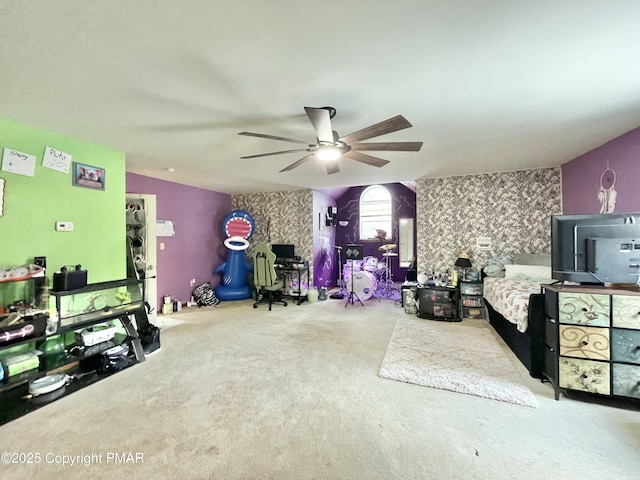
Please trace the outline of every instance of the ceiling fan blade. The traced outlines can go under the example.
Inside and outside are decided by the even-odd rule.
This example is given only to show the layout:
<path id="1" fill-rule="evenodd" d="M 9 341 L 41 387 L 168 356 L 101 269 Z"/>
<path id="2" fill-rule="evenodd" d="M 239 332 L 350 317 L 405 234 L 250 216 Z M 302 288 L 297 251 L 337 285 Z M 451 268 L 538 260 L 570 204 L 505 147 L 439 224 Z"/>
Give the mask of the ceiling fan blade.
<path id="1" fill-rule="evenodd" d="M 413 125 L 401 115 L 399 115 L 374 125 L 370 126 L 341 138 L 340 141 L 349 144 L 363 140 L 379 136 L 411 127 Z"/>
<path id="2" fill-rule="evenodd" d="M 365 154 L 355 151 L 350 151 L 342 155 L 343 156 L 362 163 L 377 167 L 381 167 L 391 162 L 385 160 Z"/>
<path id="3" fill-rule="evenodd" d="M 264 134 L 249 132 L 239 132 L 238 135 L 250 136 L 255 137 L 276 140 L 283 141 L 293 143 L 297 143 L 304 144 L 310 146 L 307 142 L 299 140 L 283 137 Z"/>
<path id="4" fill-rule="evenodd" d="M 312 158 L 314 156 L 311 154 L 300 159 L 281 170 L 279 171 L 282 172 L 289 171 L 304 163 Z"/>
<path id="5" fill-rule="evenodd" d="M 350 144 L 351 150 L 380 151 L 419 151 L 424 143 L 422 142 L 389 142 L 385 143 L 354 143 Z"/>
<path id="6" fill-rule="evenodd" d="M 312 151 L 309 149 L 292 149 L 294 150 L 279 151 L 253 155 L 239 157 L 242 159 L 258 158 L 261 157 L 276 155 L 294 152 L 299 152 L 303 151 L 307 152 Z"/>
<path id="7" fill-rule="evenodd" d="M 316 132 L 319 143 L 320 142 L 334 143 L 333 131 L 332 129 L 329 110 L 322 108 L 304 107 L 308 117 Z"/>
<path id="8" fill-rule="evenodd" d="M 331 161 L 327 161 L 326 164 L 326 168 L 327 174 L 334 174 L 339 172 L 340 171 L 339 167 L 338 160 L 335 160 Z"/>

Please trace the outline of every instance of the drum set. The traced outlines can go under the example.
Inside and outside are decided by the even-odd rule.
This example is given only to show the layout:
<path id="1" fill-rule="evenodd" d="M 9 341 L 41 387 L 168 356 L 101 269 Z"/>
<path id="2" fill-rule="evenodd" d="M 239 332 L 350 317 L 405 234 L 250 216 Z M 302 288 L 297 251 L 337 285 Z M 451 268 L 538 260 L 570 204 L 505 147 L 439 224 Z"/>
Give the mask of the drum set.
<path id="1" fill-rule="evenodd" d="M 391 258 L 399 255 L 391 250 L 397 248 L 397 244 L 386 244 L 381 246 L 377 249 L 382 251 L 382 260 L 374 256 L 366 256 L 361 260 L 350 260 L 343 265 L 342 274 L 344 280 L 343 284 L 351 288 L 352 285 L 353 290 L 361 300 L 368 300 L 375 294 L 378 298 L 391 296 L 392 291 L 397 289 L 396 288 L 392 278 L 392 267 Z"/>

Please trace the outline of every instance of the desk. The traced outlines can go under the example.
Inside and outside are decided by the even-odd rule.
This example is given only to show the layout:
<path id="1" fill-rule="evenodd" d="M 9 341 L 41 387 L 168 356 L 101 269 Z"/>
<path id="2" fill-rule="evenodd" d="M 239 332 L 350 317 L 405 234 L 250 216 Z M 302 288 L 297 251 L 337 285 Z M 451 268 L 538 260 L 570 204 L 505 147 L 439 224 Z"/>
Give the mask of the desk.
<path id="1" fill-rule="evenodd" d="M 297 305 L 299 305 L 306 300 L 306 291 L 309 287 L 310 283 L 309 268 L 306 261 L 303 265 L 296 265 L 297 268 L 290 266 L 279 265 L 275 267 L 277 275 L 284 280 L 284 295 L 287 296 L 297 298 Z M 294 293 L 289 293 L 289 286 L 293 277 L 297 282 Z M 303 273 L 306 273 L 306 283 L 307 287 L 306 289 L 302 288 L 301 282 Z"/>

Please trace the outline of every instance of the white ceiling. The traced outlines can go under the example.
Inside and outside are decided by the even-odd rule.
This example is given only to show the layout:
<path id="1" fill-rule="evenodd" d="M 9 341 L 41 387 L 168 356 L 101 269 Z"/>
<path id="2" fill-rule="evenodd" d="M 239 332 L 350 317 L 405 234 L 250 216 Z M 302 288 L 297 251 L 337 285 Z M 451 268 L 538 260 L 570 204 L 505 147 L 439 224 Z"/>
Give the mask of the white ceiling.
<path id="1" fill-rule="evenodd" d="M 640 0 L 540 0 L 536 1 L 500 0 L 351 0 L 314 2 L 302 0 L 183 0 L 174 3 L 145 0 L 6 0 L 0 6 L 0 116 L 126 152 L 128 171 L 232 194 L 306 187 L 320 189 L 411 180 L 426 176 L 446 176 L 556 166 L 640 125 Z M 332 125 L 341 136 L 402 113 L 414 126 L 370 141 L 424 141 L 421 152 L 372 153 L 392 162 L 379 169 L 343 158 L 340 173 L 329 176 L 315 160 L 283 174 L 277 172 L 304 155 L 296 153 L 242 161 L 239 156 L 296 148 L 293 144 L 236 135 L 243 130 L 302 139 L 314 144 L 316 136 L 302 108 L 328 106 L 338 109 Z"/>

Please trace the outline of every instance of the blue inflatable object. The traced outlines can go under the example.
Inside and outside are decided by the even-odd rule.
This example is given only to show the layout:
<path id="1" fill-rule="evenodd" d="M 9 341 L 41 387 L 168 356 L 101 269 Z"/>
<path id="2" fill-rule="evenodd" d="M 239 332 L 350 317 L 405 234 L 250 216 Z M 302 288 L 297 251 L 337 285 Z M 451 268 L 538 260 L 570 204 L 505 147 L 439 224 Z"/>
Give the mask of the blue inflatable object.
<path id="1" fill-rule="evenodd" d="M 222 223 L 222 229 L 226 237 L 225 245 L 229 250 L 227 261 L 221 264 L 214 270 L 213 275 L 222 274 L 222 281 L 215 289 L 216 296 L 222 301 L 247 299 L 252 297 L 251 287 L 246 282 L 247 274 L 253 272 L 253 266 L 245 261 L 245 251 L 249 245 L 248 239 L 252 236 L 255 229 L 255 223 L 253 218 L 247 211 L 238 209 L 233 211 L 226 216 Z"/>

